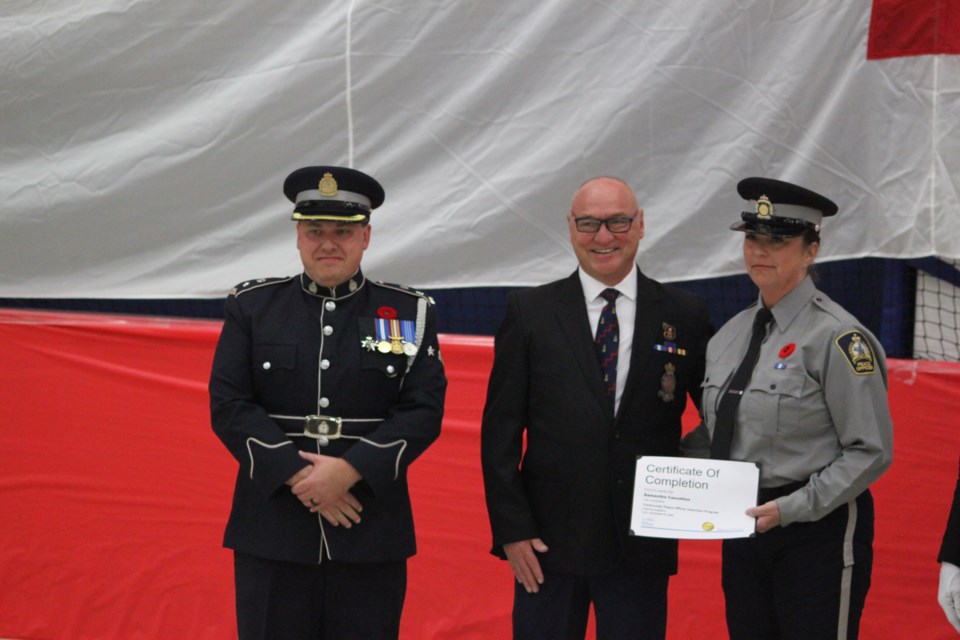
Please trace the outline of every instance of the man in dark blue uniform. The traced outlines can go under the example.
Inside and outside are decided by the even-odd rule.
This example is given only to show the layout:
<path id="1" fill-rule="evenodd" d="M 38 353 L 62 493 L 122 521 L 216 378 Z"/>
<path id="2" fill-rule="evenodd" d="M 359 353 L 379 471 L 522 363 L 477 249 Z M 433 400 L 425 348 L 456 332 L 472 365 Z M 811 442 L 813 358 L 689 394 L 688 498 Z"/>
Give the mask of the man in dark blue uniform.
<path id="1" fill-rule="evenodd" d="M 359 265 L 371 238 L 370 212 L 383 202 L 385 192 L 375 179 L 351 168 L 307 167 L 293 172 L 284 183 L 284 194 L 295 203 L 293 218 L 297 223 L 297 245 L 305 270 L 297 276 L 246 281 L 232 290 L 226 301 L 226 318 L 216 350 L 209 387 L 213 429 L 239 463 L 232 508 L 223 543 L 234 551 L 238 630 L 240 639 L 397 638 L 406 585 L 406 559 L 417 551 L 406 474 L 408 466 L 439 436 L 446 384 L 438 343 L 434 308 L 428 297 L 404 287 L 367 280 Z"/>

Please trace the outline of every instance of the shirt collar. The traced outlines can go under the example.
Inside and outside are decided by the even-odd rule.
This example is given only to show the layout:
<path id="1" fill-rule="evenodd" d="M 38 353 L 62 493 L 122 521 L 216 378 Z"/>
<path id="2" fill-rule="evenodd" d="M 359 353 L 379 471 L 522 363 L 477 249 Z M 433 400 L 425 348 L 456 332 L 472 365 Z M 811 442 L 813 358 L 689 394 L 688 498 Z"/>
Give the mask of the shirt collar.
<path id="1" fill-rule="evenodd" d="M 620 293 L 620 295 L 634 301 L 636 300 L 638 279 L 637 268 L 632 268 L 625 278 L 615 285 L 611 287 L 597 280 L 585 272 L 582 268 L 578 268 L 578 272 L 585 299 L 590 302 L 598 298 L 603 291 L 608 288 L 616 288 Z"/>
<path id="2" fill-rule="evenodd" d="M 808 303 L 817 292 L 816 288 L 810 276 L 806 276 L 798 285 L 781 299 L 771 310 L 777 325 L 781 330 L 785 330 L 793 320 Z M 762 296 L 758 304 L 762 304 Z"/>

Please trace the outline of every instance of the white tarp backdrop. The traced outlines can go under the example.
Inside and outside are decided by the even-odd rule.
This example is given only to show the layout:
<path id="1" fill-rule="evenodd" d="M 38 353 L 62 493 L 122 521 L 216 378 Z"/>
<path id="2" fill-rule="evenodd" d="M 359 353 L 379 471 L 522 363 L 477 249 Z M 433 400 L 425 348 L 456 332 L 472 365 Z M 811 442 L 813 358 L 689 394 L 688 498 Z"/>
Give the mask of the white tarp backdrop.
<path id="1" fill-rule="evenodd" d="M 648 225 L 639 260 L 646 273 L 666 281 L 740 273 L 740 236 L 726 230 L 742 209 L 734 184 L 750 174 L 796 181 L 834 198 L 842 210 L 824 226 L 823 260 L 862 256 L 960 258 L 960 108 L 960 55 L 866 60 L 870 2 L 736 0 L 532 2 L 496 0 L 450 2 L 396 0 L 302 3 L 237 0 L 214 2 L 103 0 L 97 2 L 5 0 L 0 15 L 0 297 L 176 298 L 221 296 L 235 283 L 256 276 L 286 275 L 300 270 L 282 181 L 291 170 L 309 164 L 349 164 L 375 175 L 386 187 L 386 204 L 373 215 L 373 241 L 363 264 L 368 275 L 427 288 L 535 284 L 564 276 L 575 267 L 564 220 L 572 193 L 583 180 L 599 174 L 616 174 L 637 188 Z"/>

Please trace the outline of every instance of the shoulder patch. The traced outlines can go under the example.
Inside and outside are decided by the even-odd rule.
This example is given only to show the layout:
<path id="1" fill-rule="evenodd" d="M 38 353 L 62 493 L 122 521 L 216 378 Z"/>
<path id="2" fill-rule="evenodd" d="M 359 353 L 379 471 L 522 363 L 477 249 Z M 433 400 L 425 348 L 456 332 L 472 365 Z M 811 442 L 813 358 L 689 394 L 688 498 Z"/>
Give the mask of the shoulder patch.
<path id="1" fill-rule="evenodd" d="M 873 374 L 876 370 L 875 356 L 868 342 L 860 331 L 852 330 L 841 335 L 836 339 L 835 343 L 857 376 Z"/>
<path id="2" fill-rule="evenodd" d="M 272 278 L 261 278 L 245 281 L 233 287 L 229 293 L 229 295 L 237 296 L 241 294 L 261 287 L 289 281 L 292 277 L 274 277 Z"/>

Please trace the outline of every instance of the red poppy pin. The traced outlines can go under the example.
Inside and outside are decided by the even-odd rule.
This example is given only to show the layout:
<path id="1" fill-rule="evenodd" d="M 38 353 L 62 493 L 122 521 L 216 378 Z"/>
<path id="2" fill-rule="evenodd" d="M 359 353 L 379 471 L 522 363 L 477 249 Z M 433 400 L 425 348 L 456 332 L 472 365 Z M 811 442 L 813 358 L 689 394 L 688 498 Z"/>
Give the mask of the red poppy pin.
<path id="1" fill-rule="evenodd" d="M 796 348 L 795 343 L 788 343 L 782 347 L 779 353 L 779 358 L 783 359 L 788 357 L 793 354 Z"/>
<path id="2" fill-rule="evenodd" d="M 397 317 L 397 313 L 395 309 L 391 307 L 387 306 L 379 307 L 377 311 L 378 317 L 386 319 L 392 319 Z"/>

